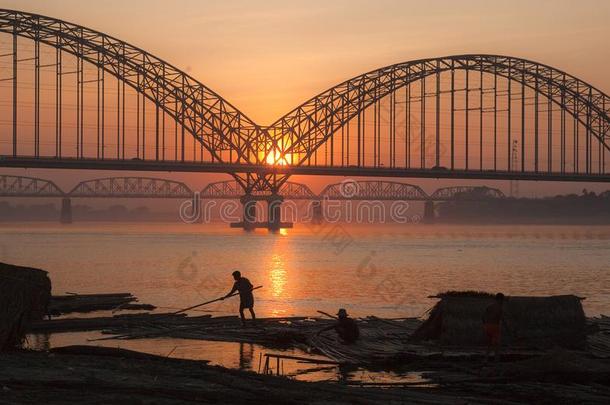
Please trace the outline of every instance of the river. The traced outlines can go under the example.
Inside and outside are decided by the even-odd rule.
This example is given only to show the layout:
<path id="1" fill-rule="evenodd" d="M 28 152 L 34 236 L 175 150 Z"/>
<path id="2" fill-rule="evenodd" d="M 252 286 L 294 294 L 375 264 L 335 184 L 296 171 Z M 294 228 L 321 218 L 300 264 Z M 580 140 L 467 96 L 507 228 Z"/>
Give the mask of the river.
<path id="1" fill-rule="evenodd" d="M 610 226 L 527 226 L 365 225 L 328 224 L 316 227 L 300 224 L 276 234 L 261 230 L 250 233 L 228 228 L 225 224 L 175 224 L 77 223 L 66 225 L 48 223 L 0 224 L 0 261 L 44 269 L 49 272 L 55 295 L 68 292 L 85 293 L 131 292 L 143 302 L 157 305 L 160 311 L 183 308 L 226 294 L 232 285 L 231 271 L 238 269 L 256 285 L 263 285 L 255 294 L 257 315 L 264 317 L 315 315 L 317 310 L 333 313 L 341 306 L 354 316 L 406 317 L 423 315 L 436 301 L 428 297 L 447 290 L 481 290 L 516 295 L 545 295 L 574 294 L 585 298 L 583 305 L 588 316 L 610 313 Z M 150 351 L 160 353 L 181 347 L 176 354 L 183 357 L 212 359 L 216 363 L 230 366 L 242 363 L 244 346 L 232 345 L 230 359 L 218 358 L 223 351 L 211 343 L 178 342 L 171 340 L 160 345 L 151 343 Z M 33 346 L 42 347 L 82 342 L 82 334 L 62 334 L 43 338 Z M 214 315 L 235 314 L 238 300 L 230 299 L 204 308 Z M 245 349 L 256 359 L 259 347 Z"/>

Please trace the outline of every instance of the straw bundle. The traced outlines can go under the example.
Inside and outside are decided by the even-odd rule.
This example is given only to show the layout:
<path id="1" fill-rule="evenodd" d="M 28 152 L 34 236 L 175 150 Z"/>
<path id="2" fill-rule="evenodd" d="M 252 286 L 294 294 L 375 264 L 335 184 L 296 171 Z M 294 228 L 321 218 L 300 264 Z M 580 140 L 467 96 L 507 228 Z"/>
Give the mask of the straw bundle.
<path id="1" fill-rule="evenodd" d="M 51 283 L 46 271 L 0 263 L 0 351 L 11 349 L 21 344 L 27 325 L 29 321 L 42 319 L 46 313 L 51 294 Z"/>
<path id="2" fill-rule="evenodd" d="M 513 346 L 536 348 L 547 348 L 555 346 L 571 348 L 584 348 L 586 341 L 586 321 L 580 298 L 572 295 L 544 297 L 507 297 L 504 308 L 503 342 Z M 453 346 L 469 346 L 484 345 L 486 340 L 482 325 L 482 317 L 486 309 L 493 301 L 493 295 L 476 292 L 452 292 L 439 295 L 440 300 L 432 309 L 428 318 L 413 335 L 413 341 L 435 340 L 444 345 Z"/>

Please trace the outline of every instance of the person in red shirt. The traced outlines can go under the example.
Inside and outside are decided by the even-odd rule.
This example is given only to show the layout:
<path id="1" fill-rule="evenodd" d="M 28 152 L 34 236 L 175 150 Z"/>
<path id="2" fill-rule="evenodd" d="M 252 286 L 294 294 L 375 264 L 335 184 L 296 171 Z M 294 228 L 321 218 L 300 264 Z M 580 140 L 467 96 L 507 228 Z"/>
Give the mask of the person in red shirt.
<path id="1" fill-rule="evenodd" d="M 504 300 L 505 296 L 501 293 L 495 295 L 495 302 L 489 305 L 486 309 L 482 319 L 484 330 L 487 340 L 486 362 L 488 359 L 492 348 L 494 352 L 494 357 L 496 361 L 498 360 L 501 342 L 502 324 L 504 320 Z"/>
<path id="2" fill-rule="evenodd" d="M 248 309 L 251 315 L 253 321 L 257 320 L 253 309 L 254 303 L 254 299 L 252 291 L 253 290 L 253 286 L 247 278 L 241 276 L 241 272 L 236 270 L 232 274 L 235 281 L 233 286 L 230 292 L 226 296 L 222 297 L 223 300 L 228 297 L 232 295 L 233 293 L 238 292 L 240 297 L 240 304 L 239 309 L 242 326 L 245 326 L 246 320 L 244 313 L 244 309 Z"/>

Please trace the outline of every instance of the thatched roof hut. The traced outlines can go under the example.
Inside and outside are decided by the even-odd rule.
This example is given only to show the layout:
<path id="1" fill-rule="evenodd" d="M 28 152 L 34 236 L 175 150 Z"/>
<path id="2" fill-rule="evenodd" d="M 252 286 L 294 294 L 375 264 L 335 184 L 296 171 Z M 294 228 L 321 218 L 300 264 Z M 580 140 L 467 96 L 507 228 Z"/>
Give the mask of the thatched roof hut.
<path id="1" fill-rule="evenodd" d="M 512 347 L 537 348 L 543 349 L 556 346 L 570 348 L 584 348 L 586 341 L 586 321 L 580 298 L 573 295 L 564 295 L 560 296 L 538 297 L 517 296 L 506 297 L 504 307 L 505 323 L 502 334 L 503 343 Z M 478 346 L 487 344 L 482 324 L 482 317 L 487 307 L 493 303 L 494 298 L 492 294 L 476 292 L 448 292 L 436 296 L 441 300 L 430 310 L 428 318 L 412 336 L 413 341 L 433 340 L 443 345 L 450 346 Z"/>
<path id="2" fill-rule="evenodd" d="M 38 320 L 43 318 L 47 311 L 47 307 L 51 296 L 51 283 L 46 271 L 0 263 L 0 351 L 8 350 L 19 345 L 24 337 L 26 325 L 31 320 Z"/>

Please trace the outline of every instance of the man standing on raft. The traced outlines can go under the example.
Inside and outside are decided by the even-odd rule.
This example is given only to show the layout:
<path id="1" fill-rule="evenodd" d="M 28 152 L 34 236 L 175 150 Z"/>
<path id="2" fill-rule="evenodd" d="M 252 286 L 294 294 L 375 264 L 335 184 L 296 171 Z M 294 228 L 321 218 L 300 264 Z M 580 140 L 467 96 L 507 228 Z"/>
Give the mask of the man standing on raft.
<path id="1" fill-rule="evenodd" d="M 248 309 L 251 315 L 253 321 L 257 320 L 253 309 L 254 303 L 254 299 L 252 291 L 253 290 L 253 286 L 247 278 L 241 276 L 241 272 L 236 270 L 232 274 L 235 282 L 230 292 L 226 296 L 222 297 L 223 301 L 226 297 L 227 298 L 236 292 L 239 292 L 240 300 L 240 305 L 239 309 L 241 320 L 242 326 L 245 326 L 245 320 L 244 309 Z"/>

